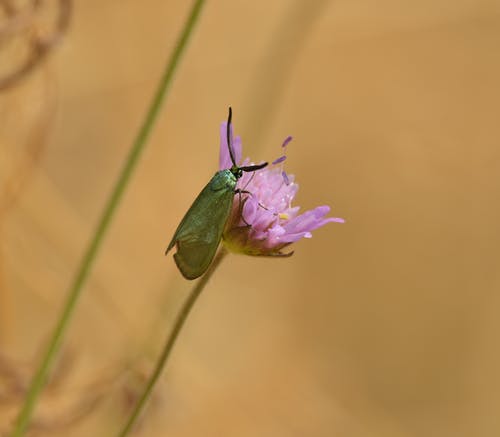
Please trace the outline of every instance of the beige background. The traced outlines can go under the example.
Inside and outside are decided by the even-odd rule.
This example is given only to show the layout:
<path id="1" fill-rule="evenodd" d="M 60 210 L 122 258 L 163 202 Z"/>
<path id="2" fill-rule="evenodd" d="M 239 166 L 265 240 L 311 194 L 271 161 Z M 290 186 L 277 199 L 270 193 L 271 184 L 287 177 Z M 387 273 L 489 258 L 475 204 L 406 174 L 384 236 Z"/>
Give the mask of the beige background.
<path id="1" fill-rule="evenodd" d="M 292 259 L 274 260 L 232 256 L 221 266 L 193 311 L 137 436 L 337 436 L 341 437 L 500 436 L 499 317 L 500 171 L 500 3 L 496 0 L 221 1 L 207 3 L 157 126 L 99 256 L 67 336 L 62 361 L 35 417 L 37 435 L 64 436 L 113 435 L 151 368 L 176 309 L 190 287 L 163 252 L 181 217 L 218 165 L 218 127 L 231 103 L 236 131 L 243 136 L 244 154 L 255 160 L 276 158 L 282 139 L 293 134 L 287 167 L 302 187 L 296 203 L 306 208 L 328 203 L 348 223 L 328 225 L 297 245 Z M 1 250 L 0 269 L 1 370 L 12 364 L 18 383 L 27 378 L 66 294 L 67 287 L 130 145 L 188 9 L 187 1 L 85 0 L 76 3 L 70 32 L 48 61 L 22 83 L 0 94 L 0 180 L 5 203 L 5 187 L 13 187 L 16 203 L 0 215 Z M 18 402 L 2 370 L 1 431 L 6 429 Z"/>

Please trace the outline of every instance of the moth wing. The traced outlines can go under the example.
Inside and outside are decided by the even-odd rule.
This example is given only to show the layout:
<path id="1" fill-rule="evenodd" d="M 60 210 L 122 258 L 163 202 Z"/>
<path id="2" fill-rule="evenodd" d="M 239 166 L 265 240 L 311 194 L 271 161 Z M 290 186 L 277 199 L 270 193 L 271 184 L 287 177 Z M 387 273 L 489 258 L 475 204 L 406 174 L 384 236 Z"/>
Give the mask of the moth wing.
<path id="1" fill-rule="evenodd" d="M 203 274 L 207 270 L 215 255 L 220 239 L 208 242 L 198 240 L 194 241 L 182 240 L 177 240 L 177 251 L 174 255 L 174 259 L 183 276 L 187 279 L 195 279 Z"/>
<path id="2" fill-rule="evenodd" d="M 194 279 L 202 275 L 209 267 L 215 254 L 222 236 L 223 230 L 231 209 L 234 197 L 234 189 L 228 186 L 214 190 L 214 179 L 218 177 L 217 173 L 200 193 L 187 212 L 178 227 L 167 249 L 167 253 L 176 245 L 177 251 L 174 255 L 174 259 L 183 276 L 187 279 Z"/>

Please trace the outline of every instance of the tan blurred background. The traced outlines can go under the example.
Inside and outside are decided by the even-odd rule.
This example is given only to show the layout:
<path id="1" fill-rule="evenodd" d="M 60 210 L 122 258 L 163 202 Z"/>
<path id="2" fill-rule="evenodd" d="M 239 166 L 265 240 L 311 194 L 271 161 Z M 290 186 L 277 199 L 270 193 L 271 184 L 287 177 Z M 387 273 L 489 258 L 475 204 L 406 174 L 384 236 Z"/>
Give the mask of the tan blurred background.
<path id="1" fill-rule="evenodd" d="M 348 223 L 328 225 L 297 245 L 292 259 L 276 260 L 231 256 L 218 271 L 194 309 L 137 436 L 337 436 L 341 437 L 500 436 L 499 316 L 500 195 L 500 1 L 492 0 L 223 1 L 207 4 L 152 137 L 99 256 L 81 300 L 50 386 L 36 412 L 33 436 L 105 436 L 117 431 L 154 361 L 176 310 L 192 284 L 182 279 L 171 258 L 162 254 L 184 212 L 218 166 L 218 127 L 231 103 L 236 131 L 242 135 L 245 155 L 257 160 L 276 158 L 282 139 L 293 134 L 286 170 L 296 175 L 301 188 L 297 201 L 304 209 L 327 203 Z M 69 29 L 58 47 L 32 73 L 0 94 L 0 432 L 6 430 L 18 405 L 19 398 L 61 306 L 70 281 L 130 145 L 189 6 L 185 1 L 88 0 L 76 2 Z M 19 61 L 23 35 L 0 44 L 0 74 Z M 45 21 L 56 13 L 56 1 L 46 1 Z"/>

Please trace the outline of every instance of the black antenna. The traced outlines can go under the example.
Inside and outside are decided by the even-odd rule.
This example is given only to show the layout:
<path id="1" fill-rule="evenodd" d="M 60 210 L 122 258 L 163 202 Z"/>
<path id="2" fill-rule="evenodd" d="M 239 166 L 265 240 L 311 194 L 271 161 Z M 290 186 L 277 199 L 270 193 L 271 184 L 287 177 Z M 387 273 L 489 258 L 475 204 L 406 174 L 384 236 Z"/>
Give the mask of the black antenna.
<path id="1" fill-rule="evenodd" d="M 244 172 L 253 172 L 257 170 L 261 169 L 267 166 L 269 164 L 266 162 L 263 163 L 255 165 L 247 166 L 240 167 L 240 170 Z"/>
<path id="2" fill-rule="evenodd" d="M 230 132 L 231 134 L 231 127 L 232 113 L 232 109 L 233 108 L 229 107 L 229 111 L 227 125 L 227 142 L 230 156 L 233 166 L 237 167 L 237 165 L 235 161 L 234 153 L 232 147 L 231 140 L 230 142 L 231 137 Z"/>
<path id="3" fill-rule="evenodd" d="M 232 163 L 234 167 L 238 167 L 235 161 L 234 153 L 232 147 L 231 140 L 230 142 L 231 137 L 230 133 L 231 133 L 232 107 L 229 107 L 229 111 L 227 125 L 227 140 L 229 152 Z M 238 168 L 245 172 L 253 172 L 257 170 L 261 169 L 267 166 L 269 164 L 266 162 L 261 164 L 241 167 Z"/>

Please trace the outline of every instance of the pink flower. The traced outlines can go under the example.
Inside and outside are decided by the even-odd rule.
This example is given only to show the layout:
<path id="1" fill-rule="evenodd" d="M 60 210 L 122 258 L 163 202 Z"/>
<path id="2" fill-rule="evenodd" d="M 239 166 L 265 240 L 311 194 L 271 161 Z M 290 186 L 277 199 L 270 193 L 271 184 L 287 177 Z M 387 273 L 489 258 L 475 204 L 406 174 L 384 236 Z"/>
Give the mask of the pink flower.
<path id="1" fill-rule="evenodd" d="M 344 223 L 343 219 L 339 218 L 325 217 L 330 211 L 330 206 L 320 206 L 299 215 L 299 206 L 292 206 L 292 202 L 298 190 L 298 186 L 293 175 L 287 175 L 283 168 L 283 163 L 286 158 L 285 153 L 266 168 L 245 174 L 238 180 L 237 188 L 245 192 L 240 194 L 235 194 L 233 209 L 227 222 L 223 236 L 224 243 L 230 250 L 250 255 L 265 256 L 289 256 L 294 252 L 286 253 L 280 252 L 283 248 L 303 238 L 312 238 L 311 232 L 328 223 L 333 222 Z M 222 123 L 220 130 L 220 152 L 219 169 L 226 169 L 232 166 L 227 143 L 227 123 Z M 240 136 L 231 140 L 237 166 L 246 166 L 254 164 L 247 158 L 241 164 L 242 146 Z M 292 138 L 288 137 L 283 144 L 283 152 Z"/>

